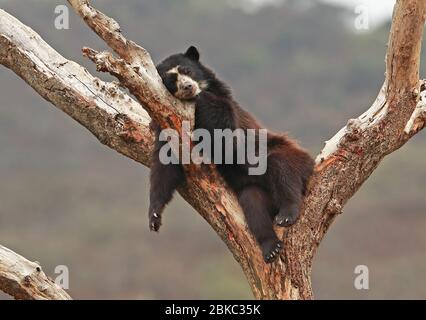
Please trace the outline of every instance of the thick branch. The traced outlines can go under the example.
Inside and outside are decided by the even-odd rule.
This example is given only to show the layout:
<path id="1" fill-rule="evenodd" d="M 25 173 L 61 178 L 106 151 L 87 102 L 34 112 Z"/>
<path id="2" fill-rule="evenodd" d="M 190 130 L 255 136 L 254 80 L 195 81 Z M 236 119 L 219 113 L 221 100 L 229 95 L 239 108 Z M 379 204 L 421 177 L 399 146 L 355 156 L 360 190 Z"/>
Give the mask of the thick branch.
<path id="1" fill-rule="evenodd" d="M 375 165 L 365 169 L 365 165 L 373 159 L 378 163 L 383 157 L 399 148 L 413 135 L 424 127 L 424 102 L 425 88 L 419 80 L 419 69 L 421 44 L 424 22 L 426 18 L 426 2 L 419 0 L 410 0 L 408 1 L 398 1 L 395 8 L 387 55 L 387 70 L 385 82 L 372 106 L 366 112 L 356 119 L 349 120 L 347 125 L 328 142 L 323 150 L 317 158 L 318 171 L 325 171 L 329 167 L 344 162 L 344 166 L 363 166 L 363 174 L 354 181 L 358 188 L 374 169 Z M 341 190 L 337 193 L 346 193 L 345 198 L 349 199 L 355 190 Z M 345 172 L 336 173 L 335 178 L 348 176 Z"/>
<path id="2" fill-rule="evenodd" d="M 421 43 L 425 20 L 425 9 L 426 3 L 422 0 L 408 0 L 404 1 L 397 1 L 395 5 L 392 25 L 389 38 L 388 51 L 386 57 L 386 73 L 387 95 L 390 100 L 396 95 L 404 95 L 405 93 L 414 91 L 418 89 L 419 74 Z"/>
<path id="3" fill-rule="evenodd" d="M 189 134 L 181 131 L 181 121 L 190 120 L 193 124 L 194 114 L 194 106 L 175 99 L 164 86 L 155 68 L 154 64 L 144 49 L 123 37 L 117 23 L 112 19 L 90 6 L 87 0 L 68 0 L 73 8 L 96 33 L 119 55 L 121 59 L 116 59 L 109 53 L 98 53 L 91 49 L 85 48 L 83 53 L 96 63 L 99 70 L 108 72 L 116 76 L 120 81 L 144 106 L 150 115 L 163 127 L 170 127 L 179 131 L 180 135 Z M 244 270 L 256 297 L 264 297 L 268 294 L 267 289 L 259 285 L 258 269 L 265 273 L 271 266 L 265 266 L 259 248 L 248 230 L 240 207 L 235 196 L 225 185 L 212 166 L 198 166 L 192 164 L 184 166 L 187 183 L 185 188 L 180 188 L 179 192 L 209 223 L 227 245 Z M 136 70 L 132 70 L 135 63 L 137 66 Z"/>
<path id="4" fill-rule="evenodd" d="M 114 20 L 91 6 L 87 0 L 67 0 L 79 16 L 82 17 L 89 27 L 105 41 L 108 46 L 112 49 L 127 63 L 133 66 L 142 67 L 153 77 L 157 77 L 157 72 L 149 54 L 146 50 L 132 41 L 126 39 L 121 33 L 120 25 Z"/>
<path id="5" fill-rule="evenodd" d="M 150 119 L 138 103 L 122 92 L 114 85 L 102 81 L 92 76 L 83 68 L 75 63 L 64 58 L 48 45 L 32 30 L 4 11 L 0 10 L 0 63 L 11 69 L 22 78 L 44 98 L 65 112 L 88 129 L 103 143 L 125 155 L 145 165 L 149 165 L 152 136 L 148 126 Z M 179 190 L 182 195 L 213 227 L 230 248 L 236 258 L 240 262 L 247 274 L 256 296 L 260 297 L 267 293 L 257 290 L 258 277 L 255 270 L 264 266 L 260 252 L 253 238 L 246 228 L 243 216 L 235 196 L 227 190 L 217 173 L 209 167 L 192 166 L 187 170 L 188 184 Z"/>
<path id="6" fill-rule="evenodd" d="M 315 251 L 335 217 L 341 213 L 345 204 L 371 174 L 386 155 L 398 149 L 425 126 L 423 101 L 419 102 L 420 92 L 424 95 L 424 87 L 420 88 L 418 72 L 422 34 L 426 17 L 426 2 L 422 0 L 398 0 L 395 8 L 387 55 L 387 70 L 385 82 L 377 98 L 369 110 L 356 119 L 349 120 L 347 125 L 330 140 L 317 158 L 316 172 L 310 182 L 310 187 L 303 206 L 301 220 L 285 235 L 286 242 L 294 244 L 285 253 L 289 261 L 297 254 L 301 253 L 298 263 L 310 265 Z M 297 279 L 299 288 L 309 287 L 303 276 Z"/>
<path id="7" fill-rule="evenodd" d="M 44 98 L 69 115 L 88 129 L 104 144 L 137 161 L 147 165 L 150 160 L 150 149 L 152 145 L 153 138 L 149 129 L 150 118 L 143 108 L 134 100 L 118 88 L 117 84 L 104 82 L 89 74 L 87 70 L 74 62 L 66 59 L 52 48 L 35 32 L 4 11 L 0 9 L 0 63 L 12 70 L 30 85 Z"/>
<path id="8" fill-rule="evenodd" d="M 0 290 L 1 290 L 17 299 L 46 300 L 44 299 L 63 300 L 69 300 L 72 298 L 63 289 L 46 276 L 38 262 L 32 262 L 12 251 L 11 250 L 0 245 Z"/>
<path id="9" fill-rule="evenodd" d="M 395 150 L 408 140 L 410 135 L 404 135 L 403 131 L 415 108 L 418 98 L 418 72 L 420 47 L 425 13 L 425 4 L 420 0 L 398 1 L 395 12 L 388 53 L 388 74 L 385 84 L 373 106 L 359 118 L 350 120 L 346 128 L 339 132 L 335 148 L 330 148 L 329 154 L 321 156 L 322 160 L 316 169 L 316 173 L 312 180 L 302 211 L 302 217 L 296 226 L 289 229 L 284 238 L 286 250 L 282 258 L 269 269 L 258 259 L 258 255 L 241 256 L 241 250 L 235 250 L 234 243 L 228 244 L 240 262 L 246 262 L 254 267 L 254 273 L 259 282 L 254 287 L 255 296 L 274 298 L 308 298 L 312 296 L 309 275 L 312 258 L 317 246 L 321 240 L 335 214 L 340 213 L 344 205 L 368 177 L 385 155 Z M 86 1 L 69 0 L 77 12 L 85 18 L 85 22 L 111 47 L 127 62 L 144 61 L 150 58 L 144 55 L 139 59 L 127 57 L 119 47 L 128 40 L 123 40 L 120 31 L 108 29 L 112 20 L 90 7 Z M 214 228 L 220 235 L 241 234 L 236 228 L 238 223 Z M 202 171 L 195 170 L 194 178 L 191 182 L 197 185 L 201 182 L 209 181 L 213 185 L 216 180 L 209 180 L 210 175 Z M 218 207 L 214 205 L 215 210 L 208 212 L 206 218 L 212 225 Z M 232 220 L 236 216 L 234 211 L 226 210 L 224 216 Z M 247 243 L 240 237 L 235 243 L 246 248 Z M 89 8 L 95 13 L 89 18 L 83 14 Z M 243 267 L 250 281 L 252 277 L 243 263 Z M 108 72 L 115 73 L 111 68 L 106 68 Z M 100 56 L 92 53 L 92 59 Z M 122 83 L 126 86 L 125 82 L 119 77 Z"/>
<path id="10" fill-rule="evenodd" d="M 193 122 L 194 109 L 192 104 L 178 100 L 169 93 L 165 88 L 153 62 L 148 52 L 143 48 L 132 41 L 128 40 L 121 34 L 121 30 L 119 24 L 113 19 L 109 17 L 92 7 L 87 0 L 67 0 L 74 9 L 84 20 L 88 26 L 100 36 L 106 43 L 111 48 L 115 51 L 122 60 L 113 58 L 111 54 L 104 53 L 96 57 L 96 62 L 99 70 L 110 72 L 123 83 L 145 108 L 153 119 L 163 127 L 172 128 L 181 132 L 181 121 L 185 120 Z M 94 60 L 95 54 L 90 55 L 86 48 L 85 54 Z"/>

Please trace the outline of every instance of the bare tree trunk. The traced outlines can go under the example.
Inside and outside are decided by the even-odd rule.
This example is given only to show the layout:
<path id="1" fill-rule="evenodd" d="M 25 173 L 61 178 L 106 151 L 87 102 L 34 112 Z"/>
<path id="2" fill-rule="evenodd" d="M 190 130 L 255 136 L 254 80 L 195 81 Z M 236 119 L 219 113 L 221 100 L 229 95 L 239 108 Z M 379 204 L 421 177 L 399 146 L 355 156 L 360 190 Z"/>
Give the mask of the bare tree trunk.
<path id="1" fill-rule="evenodd" d="M 185 165 L 187 184 L 178 191 L 203 217 L 213 228 L 226 244 L 244 271 L 255 297 L 261 299 L 309 299 L 313 297 L 311 282 L 311 270 L 312 260 L 318 246 L 334 218 L 341 213 L 346 203 L 375 169 L 383 157 L 399 148 L 426 125 L 425 93 L 419 79 L 419 61 L 423 28 L 426 17 L 426 2 L 422 0 L 397 0 L 388 46 L 385 82 L 372 106 L 361 116 L 348 122 L 326 145 L 317 158 L 317 164 L 303 204 L 301 217 L 295 225 L 289 228 L 276 230 L 283 238 L 285 249 L 278 260 L 271 265 L 265 264 L 257 244 L 248 230 L 242 212 L 234 195 L 225 185 L 212 166 Z M 31 86 L 43 97 L 65 112 L 88 129 L 103 143 L 128 157 L 148 166 L 153 138 L 148 126 L 149 116 L 155 119 L 163 128 L 170 127 L 185 135 L 190 133 L 182 131 L 182 120 L 194 121 L 193 106 L 176 99 L 167 92 L 147 51 L 122 35 L 118 23 L 90 6 L 87 0 L 68 0 L 71 5 L 93 31 L 97 33 L 116 54 L 118 58 L 107 52 L 100 53 L 88 48 L 83 48 L 83 53 L 97 64 L 98 70 L 111 73 L 137 98 L 137 102 L 121 91 L 115 84 L 103 82 L 92 76 L 82 67 L 64 58 L 47 44 L 33 31 L 0 9 L 0 63 L 11 69 Z"/>

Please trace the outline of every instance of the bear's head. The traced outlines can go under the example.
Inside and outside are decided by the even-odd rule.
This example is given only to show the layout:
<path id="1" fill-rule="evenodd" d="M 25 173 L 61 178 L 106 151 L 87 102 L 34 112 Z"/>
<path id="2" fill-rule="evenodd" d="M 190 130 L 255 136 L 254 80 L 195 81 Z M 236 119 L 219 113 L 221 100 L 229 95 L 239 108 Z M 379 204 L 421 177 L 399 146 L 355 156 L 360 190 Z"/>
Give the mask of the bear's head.
<path id="1" fill-rule="evenodd" d="M 187 49 L 185 53 L 174 54 L 162 61 L 157 67 L 157 69 L 167 89 L 177 98 L 183 100 L 190 100 L 195 98 L 204 90 L 208 89 L 210 81 L 215 81 L 215 77 L 213 73 L 199 62 L 200 55 L 197 49 L 193 45 Z"/>

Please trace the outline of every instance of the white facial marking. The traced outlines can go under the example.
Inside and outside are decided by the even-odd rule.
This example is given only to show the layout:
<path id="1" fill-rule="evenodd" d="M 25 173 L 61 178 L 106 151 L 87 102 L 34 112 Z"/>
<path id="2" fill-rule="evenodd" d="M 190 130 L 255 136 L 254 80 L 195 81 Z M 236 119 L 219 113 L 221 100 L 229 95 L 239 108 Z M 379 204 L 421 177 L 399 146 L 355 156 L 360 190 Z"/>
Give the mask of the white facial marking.
<path id="1" fill-rule="evenodd" d="M 177 98 L 185 100 L 191 99 L 197 96 L 202 90 L 206 89 L 208 85 L 206 81 L 202 81 L 198 82 L 193 79 L 190 76 L 179 73 L 179 69 L 180 65 L 178 65 L 173 68 L 167 71 L 168 74 L 177 74 L 177 90 L 174 94 Z"/>

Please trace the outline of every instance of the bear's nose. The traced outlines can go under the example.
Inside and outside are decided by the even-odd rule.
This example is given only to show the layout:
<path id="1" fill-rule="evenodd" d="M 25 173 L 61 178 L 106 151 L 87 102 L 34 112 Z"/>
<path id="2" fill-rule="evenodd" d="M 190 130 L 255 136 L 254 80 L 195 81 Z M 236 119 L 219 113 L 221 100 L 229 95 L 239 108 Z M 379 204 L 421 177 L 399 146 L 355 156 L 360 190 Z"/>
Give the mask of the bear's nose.
<path id="1" fill-rule="evenodd" d="M 192 91 L 193 87 L 193 85 L 189 83 L 188 84 L 184 84 L 183 86 L 183 90 L 188 91 Z"/>

